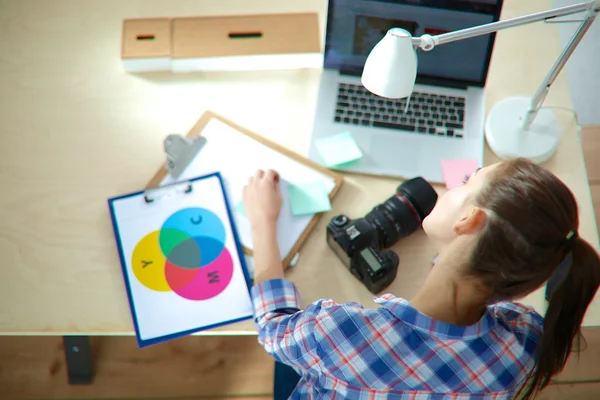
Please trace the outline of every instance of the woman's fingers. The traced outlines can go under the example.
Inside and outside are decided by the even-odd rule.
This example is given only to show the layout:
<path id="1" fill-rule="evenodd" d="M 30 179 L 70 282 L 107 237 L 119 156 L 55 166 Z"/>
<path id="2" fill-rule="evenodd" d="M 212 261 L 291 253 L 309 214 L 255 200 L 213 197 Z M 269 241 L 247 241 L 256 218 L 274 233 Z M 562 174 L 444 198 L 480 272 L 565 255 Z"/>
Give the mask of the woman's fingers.
<path id="1" fill-rule="evenodd" d="M 278 182 L 279 178 L 279 176 L 277 172 L 271 169 L 270 169 L 268 170 L 267 171 L 265 177 L 275 182 Z"/>
<path id="2" fill-rule="evenodd" d="M 272 169 L 268 169 L 266 172 L 262 169 L 258 169 L 255 174 L 254 176 L 250 176 L 248 179 L 248 185 L 252 185 L 254 182 L 263 179 L 277 183 L 279 182 L 279 175 L 276 171 Z"/>

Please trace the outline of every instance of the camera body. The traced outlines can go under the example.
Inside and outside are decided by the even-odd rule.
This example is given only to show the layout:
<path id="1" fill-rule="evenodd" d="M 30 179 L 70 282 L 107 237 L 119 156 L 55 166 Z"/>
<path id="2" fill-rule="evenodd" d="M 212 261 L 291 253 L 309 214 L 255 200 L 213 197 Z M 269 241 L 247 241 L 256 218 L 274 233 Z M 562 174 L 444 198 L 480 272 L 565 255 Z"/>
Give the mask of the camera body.
<path id="1" fill-rule="evenodd" d="M 384 249 L 396 243 L 399 239 L 412 233 L 422 226 L 422 221 L 431 211 L 437 201 L 437 193 L 423 178 L 419 177 L 403 182 L 397 189 L 396 193 L 382 204 L 376 206 L 363 218 L 353 220 L 344 215 L 337 215 L 328 223 L 326 231 L 328 245 L 354 276 L 364 284 L 371 293 L 378 294 L 393 282 L 396 277 L 399 263 L 399 256 L 392 251 Z"/>
<path id="2" fill-rule="evenodd" d="M 399 258 L 393 251 L 381 251 L 378 247 L 377 233 L 372 225 L 364 219 L 350 220 L 346 215 L 338 215 L 331 220 L 327 227 L 327 243 L 355 277 L 359 280 L 373 293 L 379 293 L 393 282 L 396 276 L 399 262 Z"/>

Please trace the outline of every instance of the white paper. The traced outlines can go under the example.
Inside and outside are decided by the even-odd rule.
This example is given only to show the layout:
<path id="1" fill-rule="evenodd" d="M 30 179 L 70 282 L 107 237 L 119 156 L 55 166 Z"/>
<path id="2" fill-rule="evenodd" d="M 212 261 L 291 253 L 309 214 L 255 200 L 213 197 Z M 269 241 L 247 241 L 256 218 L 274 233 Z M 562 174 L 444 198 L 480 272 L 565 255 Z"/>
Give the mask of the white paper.
<path id="1" fill-rule="evenodd" d="M 176 180 L 180 181 L 219 171 L 224 179 L 227 194 L 232 208 L 241 201 L 243 188 L 250 176 L 254 175 L 257 169 L 273 169 L 278 172 L 282 181 L 281 190 L 283 205 L 278 223 L 278 242 L 282 260 L 287 256 L 310 222 L 314 215 L 300 216 L 293 216 L 289 207 L 290 203 L 285 186 L 288 182 L 294 184 L 322 179 L 329 194 L 336 187 L 334 179 L 276 151 L 217 119 L 213 118 L 204 128 L 201 135 L 208 140 L 196 157 Z M 243 215 L 232 209 L 242 244 L 249 249 L 253 249 L 249 220 Z M 172 183 L 176 181 L 168 174 L 160 185 Z"/>
<path id="2" fill-rule="evenodd" d="M 137 319 L 141 339 L 146 340 L 172 334 L 252 316 L 252 303 L 242 268 L 224 198 L 217 176 L 193 182 L 192 192 L 187 194 L 176 194 L 168 199 L 158 199 L 151 203 L 146 203 L 142 194 L 113 201 L 118 238 L 121 244 L 127 279 L 130 285 L 135 318 Z M 189 237 L 200 237 L 201 223 L 193 226 L 191 221 L 194 217 L 197 208 L 208 210 L 201 222 L 206 224 L 203 233 L 224 232 L 224 251 L 213 251 L 216 261 L 226 250 L 231 257 L 231 263 L 219 264 L 232 266 L 231 279 L 227 285 L 227 268 L 218 269 L 216 277 L 224 280 L 210 283 L 204 276 L 202 282 L 196 287 L 202 290 L 193 291 L 194 296 L 208 296 L 208 292 L 215 295 L 211 298 L 190 300 L 179 295 L 185 288 L 184 283 L 176 290 L 159 291 L 151 289 L 140 281 L 133 270 L 133 262 L 139 263 L 141 254 L 145 262 L 154 261 L 141 269 L 138 268 L 139 274 L 166 274 L 165 262 L 145 247 L 137 247 L 137 253 L 133 253 L 141 240 L 157 231 L 161 234 L 165 231 L 161 229 L 169 217 L 175 213 L 193 207 L 192 218 L 183 219 L 181 224 L 168 226 L 172 228 L 181 226 L 184 231 L 195 233 Z M 196 269 L 186 265 L 192 275 L 204 268 L 205 273 L 218 264 L 206 261 L 211 259 L 207 247 L 199 246 L 204 259 Z M 211 215 L 222 223 L 220 229 L 212 229 L 208 222 Z M 155 250 L 160 252 L 162 247 L 157 241 Z M 204 261 L 209 263 L 205 266 L 200 267 Z M 155 243 L 151 240 L 143 243 Z"/>

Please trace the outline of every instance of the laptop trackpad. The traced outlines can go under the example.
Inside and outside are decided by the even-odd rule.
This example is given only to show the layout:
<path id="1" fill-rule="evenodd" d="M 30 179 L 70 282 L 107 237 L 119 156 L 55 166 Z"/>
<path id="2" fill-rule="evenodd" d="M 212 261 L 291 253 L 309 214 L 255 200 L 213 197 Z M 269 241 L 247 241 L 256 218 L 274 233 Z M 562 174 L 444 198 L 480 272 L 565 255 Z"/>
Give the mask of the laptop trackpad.
<path id="1" fill-rule="evenodd" d="M 423 144 L 408 138 L 404 135 L 399 135 L 375 134 L 371 138 L 369 157 L 370 161 L 375 165 L 385 170 L 394 169 L 401 171 L 417 169 L 420 159 L 420 146 Z"/>

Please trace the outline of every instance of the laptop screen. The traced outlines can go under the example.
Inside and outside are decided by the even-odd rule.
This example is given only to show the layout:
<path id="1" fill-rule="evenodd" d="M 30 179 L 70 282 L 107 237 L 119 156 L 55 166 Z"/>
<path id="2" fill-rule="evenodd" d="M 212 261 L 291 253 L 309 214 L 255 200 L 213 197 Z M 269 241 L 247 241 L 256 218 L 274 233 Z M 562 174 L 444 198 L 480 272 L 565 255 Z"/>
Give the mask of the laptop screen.
<path id="1" fill-rule="evenodd" d="M 340 70 L 345 73 L 361 75 L 368 53 L 385 35 L 390 28 L 399 27 L 408 31 L 415 37 L 425 34 L 435 35 L 497 21 L 502 7 L 502 0 L 466 0 L 462 1 L 448 0 L 330 0 L 329 5 L 325 48 L 324 67 Z M 427 52 L 417 48 L 418 65 L 417 74 L 417 82 L 426 83 L 450 83 L 481 86 L 485 85 L 495 34 L 489 34 L 440 45 Z"/>

